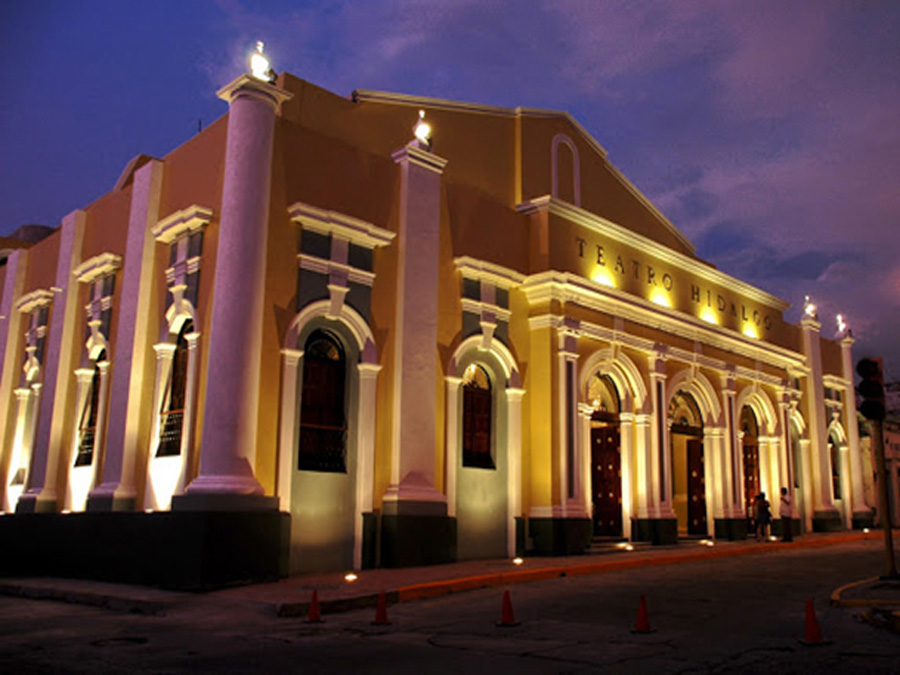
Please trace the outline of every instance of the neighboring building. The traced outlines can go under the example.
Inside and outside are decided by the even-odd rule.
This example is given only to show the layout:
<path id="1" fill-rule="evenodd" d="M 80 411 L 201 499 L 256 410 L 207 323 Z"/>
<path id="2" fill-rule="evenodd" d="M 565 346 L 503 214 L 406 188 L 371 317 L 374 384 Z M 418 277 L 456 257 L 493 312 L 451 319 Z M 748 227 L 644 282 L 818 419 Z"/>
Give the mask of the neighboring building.
<path id="1" fill-rule="evenodd" d="M 0 519 L 5 573 L 55 573 L 177 585 L 212 585 L 299 571 L 424 564 L 458 559 L 583 552 L 595 536 L 668 543 L 686 537 L 746 537 L 748 506 L 758 491 L 766 491 L 777 519 L 781 485 L 792 489 L 802 530 L 832 530 L 872 524 L 872 511 L 865 504 L 854 395 L 850 336 L 838 342 L 822 338 L 813 307 L 797 327 L 782 318 L 789 304 L 719 271 L 696 256 L 694 247 L 609 161 L 603 148 L 566 112 L 492 107 L 360 90 L 346 100 L 285 73 L 273 84 L 244 75 L 220 91 L 230 113 L 163 158 L 137 157 L 111 192 L 67 216 L 53 236 L 8 257 L 0 298 L 2 373 L 0 380 L 0 495 L 6 516 Z M 410 140 L 421 108 L 434 136 Z"/>

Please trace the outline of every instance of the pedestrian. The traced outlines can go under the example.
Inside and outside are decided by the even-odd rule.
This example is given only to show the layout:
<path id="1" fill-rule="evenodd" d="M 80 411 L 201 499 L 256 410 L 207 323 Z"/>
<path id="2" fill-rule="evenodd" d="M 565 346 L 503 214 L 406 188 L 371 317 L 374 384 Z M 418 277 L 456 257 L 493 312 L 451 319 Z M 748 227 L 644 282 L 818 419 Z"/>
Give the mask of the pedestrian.
<path id="1" fill-rule="evenodd" d="M 780 499 L 780 511 L 782 530 L 782 542 L 793 542 L 792 530 L 793 507 L 791 498 L 786 487 L 782 487 Z"/>
<path id="2" fill-rule="evenodd" d="M 755 505 L 756 531 L 756 535 L 757 541 L 762 541 L 767 535 L 767 531 L 771 518 L 770 504 L 766 499 L 766 493 L 762 492 L 757 495 Z"/>

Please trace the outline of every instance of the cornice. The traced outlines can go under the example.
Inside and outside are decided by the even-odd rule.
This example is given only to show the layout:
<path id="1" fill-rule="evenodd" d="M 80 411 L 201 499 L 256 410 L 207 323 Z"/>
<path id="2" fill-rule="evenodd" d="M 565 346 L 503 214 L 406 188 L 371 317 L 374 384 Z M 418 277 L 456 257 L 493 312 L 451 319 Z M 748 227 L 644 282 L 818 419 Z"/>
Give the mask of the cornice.
<path id="1" fill-rule="evenodd" d="M 298 202 L 287 208 L 290 219 L 302 227 L 324 235 L 333 235 L 339 238 L 348 240 L 350 243 L 370 249 L 388 245 L 396 237 L 396 233 L 376 226 L 370 223 L 345 214 L 319 208 L 302 202 Z"/>
<path id="2" fill-rule="evenodd" d="M 277 111 L 282 103 L 292 99 L 294 94 L 282 89 L 273 84 L 261 80 L 248 74 L 243 74 L 230 83 L 226 85 L 216 93 L 219 98 L 230 103 L 237 97 L 243 94 L 270 101 Z"/>
<path id="3" fill-rule="evenodd" d="M 122 257 L 116 254 L 106 252 L 91 258 L 83 262 L 72 271 L 73 276 L 81 283 L 89 283 L 99 277 L 113 272 L 121 267 Z"/>
<path id="4" fill-rule="evenodd" d="M 650 254 L 663 261 L 713 283 L 729 288 L 753 300 L 782 312 L 790 307 L 790 303 L 715 269 L 699 259 L 682 254 L 613 222 L 566 202 L 550 196 L 544 196 L 516 205 L 517 211 L 526 215 L 542 212 L 548 212 L 595 231 L 600 234 Z"/>
<path id="5" fill-rule="evenodd" d="M 530 305 L 547 301 L 571 302 L 591 310 L 599 311 L 700 343 L 705 344 L 780 368 L 795 368 L 801 371 L 805 365 L 805 358 L 802 354 L 779 346 L 749 338 L 733 330 L 708 324 L 698 318 L 654 304 L 649 301 L 617 289 L 604 286 L 570 273 L 549 271 L 527 277 L 521 288 L 525 293 Z M 619 337 L 626 334 L 618 331 Z"/>
<path id="6" fill-rule="evenodd" d="M 427 150 L 421 148 L 416 145 L 414 140 L 392 153 L 392 158 L 395 163 L 401 163 L 405 161 L 424 168 L 438 174 L 442 173 L 447 163 L 447 160 Z"/>
<path id="7" fill-rule="evenodd" d="M 206 226 L 212 218 L 213 210 L 195 204 L 172 214 L 159 222 L 151 229 L 151 233 L 158 242 L 169 244 L 186 232 L 193 232 Z"/>
<path id="8" fill-rule="evenodd" d="M 464 278 L 487 282 L 504 289 L 508 289 L 520 285 L 525 279 L 525 275 L 508 268 L 485 261 L 466 256 L 454 258 L 455 268 L 461 273 Z"/>
<path id="9" fill-rule="evenodd" d="M 38 289 L 21 296 L 16 303 L 16 309 L 21 313 L 29 313 L 37 308 L 50 305 L 54 297 L 53 291 L 45 289 Z"/>

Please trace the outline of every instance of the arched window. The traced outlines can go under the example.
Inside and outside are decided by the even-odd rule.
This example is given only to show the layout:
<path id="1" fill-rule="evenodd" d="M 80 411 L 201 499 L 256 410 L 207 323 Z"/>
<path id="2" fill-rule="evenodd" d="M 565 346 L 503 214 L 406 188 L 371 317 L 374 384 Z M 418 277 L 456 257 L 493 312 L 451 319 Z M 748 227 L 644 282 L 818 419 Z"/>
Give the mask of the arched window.
<path id="1" fill-rule="evenodd" d="M 106 359 L 105 349 L 98 357 L 95 362 L 91 384 L 90 399 L 82 414 L 79 426 L 79 442 L 74 467 L 91 465 L 93 458 L 93 451 L 95 446 L 97 418 L 99 407 L 100 369 L 98 363 Z"/>
<path id="2" fill-rule="evenodd" d="M 833 433 L 829 437 L 829 441 L 831 460 L 831 471 L 833 491 L 833 495 L 834 499 L 842 499 L 841 487 L 840 466 L 840 441 Z"/>
<path id="3" fill-rule="evenodd" d="M 174 353 L 169 381 L 160 411 L 160 440 L 156 457 L 180 455 L 185 405 L 185 394 L 187 378 L 188 349 L 187 334 L 193 331 L 193 325 L 191 321 L 186 321 L 179 333 Z"/>
<path id="4" fill-rule="evenodd" d="M 346 473 L 346 437 L 345 402 L 346 368 L 344 351 L 339 341 L 328 332 L 317 330 L 311 334 L 306 343 L 303 358 L 303 373 L 298 470 Z"/>
<path id="5" fill-rule="evenodd" d="M 491 450 L 492 398 L 491 383 L 487 372 L 480 366 L 473 364 L 466 369 L 463 380 L 463 453 L 462 462 L 464 467 L 495 469 L 495 464 Z"/>

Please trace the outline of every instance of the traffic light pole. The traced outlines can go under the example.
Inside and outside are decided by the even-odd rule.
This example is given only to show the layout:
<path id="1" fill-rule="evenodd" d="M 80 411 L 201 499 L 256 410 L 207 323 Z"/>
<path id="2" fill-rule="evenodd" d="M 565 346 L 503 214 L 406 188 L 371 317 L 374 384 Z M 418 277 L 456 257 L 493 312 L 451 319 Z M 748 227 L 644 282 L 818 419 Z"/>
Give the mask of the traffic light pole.
<path id="1" fill-rule="evenodd" d="M 883 422 L 879 420 L 870 420 L 872 447 L 875 457 L 879 491 L 879 514 L 884 534 L 885 552 L 884 569 L 880 579 L 900 579 L 895 565 L 889 504 L 883 437 Z"/>

